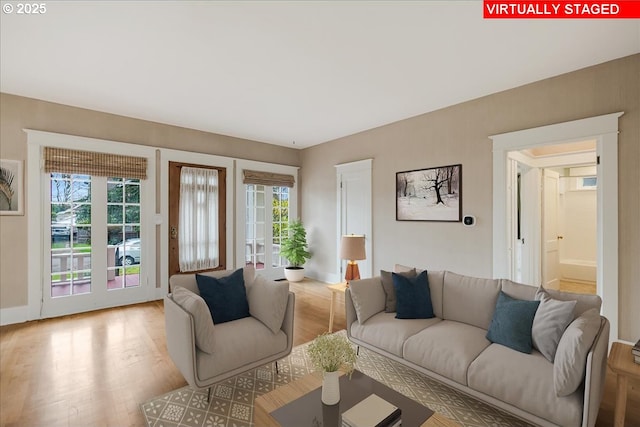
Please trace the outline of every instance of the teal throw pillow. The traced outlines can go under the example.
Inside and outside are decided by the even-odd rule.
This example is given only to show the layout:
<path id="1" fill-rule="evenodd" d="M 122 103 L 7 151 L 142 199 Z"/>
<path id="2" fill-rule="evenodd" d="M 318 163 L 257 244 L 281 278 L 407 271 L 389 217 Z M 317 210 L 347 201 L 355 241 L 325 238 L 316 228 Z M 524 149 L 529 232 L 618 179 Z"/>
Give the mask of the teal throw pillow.
<path id="1" fill-rule="evenodd" d="M 401 319 L 423 319 L 435 317 L 433 310 L 427 274 L 427 270 L 423 270 L 420 274 L 413 278 L 404 276 L 400 274 L 392 273 L 392 278 L 396 296 L 396 318 Z"/>
<path id="2" fill-rule="evenodd" d="M 506 346 L 520 352 L 529 354 L 532 350 L 532 327 L 534 318 L 539 305 L 541 301 L 528 301 L 515 299 L 510 297 L 501 291 L 498 297 L 493 317 L 488 331 L 486 337 L 489 341 Z"/>
<path id="3" fill-rule="evenodd" d="M 230 275 L 225 277 L 219 278 L 196 274 L 196 281 L 201 296 L 207 304 L 213 320 L 214 324 L 218 324 L 251 316 L 250 315 L 249 308 L 244 281 L 242 269 L 238 269 Z"/>

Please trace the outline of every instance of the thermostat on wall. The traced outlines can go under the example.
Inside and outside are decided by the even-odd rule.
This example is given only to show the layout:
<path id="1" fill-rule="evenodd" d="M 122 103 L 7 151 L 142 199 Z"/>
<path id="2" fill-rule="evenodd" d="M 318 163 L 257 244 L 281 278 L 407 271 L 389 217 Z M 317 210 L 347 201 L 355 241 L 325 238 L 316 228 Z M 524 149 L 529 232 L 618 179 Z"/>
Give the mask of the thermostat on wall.
<path id="1" fill-rule="evenodd" d="M 475 226 L 476 220 L 475 216 L 469 215 L 465 215 L 463 218 L 463 225 L 469 227 Z"/>

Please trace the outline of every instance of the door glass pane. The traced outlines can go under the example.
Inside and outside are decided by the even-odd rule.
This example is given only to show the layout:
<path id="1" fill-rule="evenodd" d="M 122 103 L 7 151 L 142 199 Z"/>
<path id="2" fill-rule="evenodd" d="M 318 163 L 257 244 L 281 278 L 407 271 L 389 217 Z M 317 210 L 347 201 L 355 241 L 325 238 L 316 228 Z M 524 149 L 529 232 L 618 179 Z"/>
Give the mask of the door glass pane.
<path id="1" fill-rule="evenodd" d="M 91 177 L 84 175 L 50 174 L 51 196 L 50 204 L 51 212 L 50 226 L 51 234 L 51 263 L 50 294 L 53 298 L 87 293 L 91 292 Z"/>
<path id="2" fill-rule="evenodd" d="M 262 185 L 245 185 L 246 195 L 246 215 L 245 236 L 246 240 L 245 249 L 245 261 L 246 265 L 253 264 L 256 269 L 264 269 L 265 257 L 265 187 Z"/>
<path id="3" fill-rule="evenodd" d="M 107 183 L 107 289 L 114 290 L 139 286 L 139 279 L 141 264 L 140 213 L 139 180 L 132 180 L 115 177 L 109 177 Z"/>
<path id="4" fill-rule="evenodd" d="M 286 264 L 285 260 L 279 256 L 282 239 L 287 236 L 289 219 L 289 188 L 285 187 L 273 187 L 272 190 L 273 194 L 272 203 L 272 222 L 273 237 L 272 248 L 272 267 L 280 267 Z"/>

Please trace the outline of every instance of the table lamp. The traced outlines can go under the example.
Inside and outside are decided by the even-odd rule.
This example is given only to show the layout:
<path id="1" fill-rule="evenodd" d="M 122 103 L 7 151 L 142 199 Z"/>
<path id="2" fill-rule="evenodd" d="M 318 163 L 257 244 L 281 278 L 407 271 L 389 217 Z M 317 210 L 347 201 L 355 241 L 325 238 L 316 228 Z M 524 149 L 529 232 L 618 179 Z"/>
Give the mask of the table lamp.
<path id="1" fill-rule="evenodd" d="M 343 235 L 341 239 L 340 258 L 348 261 L 345 275 L 345 279 L 348 285 L 349 281 L 360 279 L 360 275 L 357 260 L 362 260 L 366 259 L 365 248 L 365 235 L 355 235 Z"/>

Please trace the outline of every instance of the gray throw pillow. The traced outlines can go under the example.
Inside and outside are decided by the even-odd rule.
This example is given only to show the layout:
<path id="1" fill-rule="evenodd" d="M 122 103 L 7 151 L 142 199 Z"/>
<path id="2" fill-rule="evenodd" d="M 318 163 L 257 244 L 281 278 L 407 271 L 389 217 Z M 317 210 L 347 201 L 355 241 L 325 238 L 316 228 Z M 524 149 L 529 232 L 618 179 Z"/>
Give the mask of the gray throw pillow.
<path id="1" fill-rule="evenodd" d="M 556 351 L 561 338 L 565 330 L 572 320 L 574 311 L 577 301 L 562 301 L 553 299 L 545 289 L 541 287 L 536 293 L 535 299 L 541 301 L 534 318 L 532 329 L 532 335 L 533 345 L 549 362 L 554 362 Z"/>
<path id="2" fill-rule="evenodd" d="M 599 313 L 596 309 L 589 309 L 571 323 L 567 328 L 561 338 L 557 350 L 554 362 L 554 388 L 558 397 L 568 396 L 577 390 L 583 381 L 585 372 L 587 355 L 600 328 L 601 320 Z"/>
<path id="3" fill-rule="evenodd" d="M 386 298 L 385 301 L 385 312 L 388 313 L 396 312 L 397 306 L 397 299 L 392 277 L 392 273 L 387 271 L 382 270 L 380 271 L 381 275 L 382 283 Z M 413 279 L 417 276 L 415 267 L 408 271 L 396 273 L 406 278 Z"/>
<path id="4" fill-rule="evenodd" d="M 172 291 L 172 296 L 174 301 L 193 316 L 194 320 L 196 346 L 201 350 L 209 354 L 213 354 L 214 350 L 214 325 L 210 311 L 203 298 L 183 287 L 176 285 Z"/>
<path id="5" fill-rule="evenodd" d="M 268 280 L 260 275 L 255 275 L 254 281 L 248 295 L 249 308 L 251 316 L 256 318 L 271 330 L 275 334 L 281 329 L 285 314 L 288 300 L 289 287 L 289 283 L 285 281 L 277 282 Z"/>

